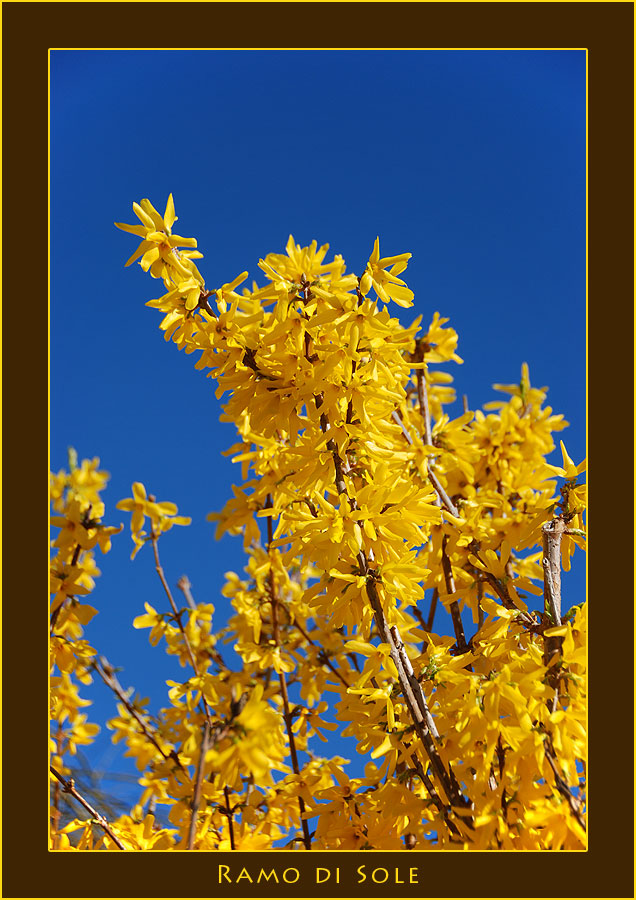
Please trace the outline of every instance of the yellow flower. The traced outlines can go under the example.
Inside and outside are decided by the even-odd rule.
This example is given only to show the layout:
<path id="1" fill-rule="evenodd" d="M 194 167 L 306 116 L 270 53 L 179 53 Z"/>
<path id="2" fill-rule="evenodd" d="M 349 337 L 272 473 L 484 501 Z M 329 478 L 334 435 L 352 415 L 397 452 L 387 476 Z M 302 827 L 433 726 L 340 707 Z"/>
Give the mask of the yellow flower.
<path id="1" fill-rule="evenodd" d="M 563 477 L 569 480 L 575 480 L 579 474 L 586 470 L 586 460 L 584 460 L 576 467 L 572 460 L 568 455 L 563 441 L 560 441 L 560 445 L 563 459 L 563 467 L 557 467 L 546 463 L 546 468 L 555 474 Z"/>
<path id="2" fill-rule="evenodd" d="M 379 237 L 377 237 L 374 244 L 374 248 L 360 283 L 360 291 L 365 297 L 373 286 L 378 297 L 387 303 L 392 300 L 402 307 L 409 307 L 413 305 L 414 294 L 397 275 L 405 270 L 412 255 L 411 253 L 405 253 L 390 257 L 379 258 Z M 386 271 L 388 266 L 392 266 L 390 271 Z"/>
<path id="3" fill-rule="evenodd" d="M 192 518 L 177 516 L 178 508 L 174 503 L 166 501 L 158 503 L 152 495 L 148 496 L 145 487 L 142 483 L 136 482 L 132 485 L 133 497 L 122 500 L 117 503 L 117 508 L 126 511 L 132 512 L 131 523 L 131 533 L 136 546 L 131 556 L 133 558 L 145 541 L 169 530 L 174 525 L 189 525 Z M 143 529 L 145 517 L 150 517 L 152 532 L 150 536 L 146 535 Z"/>
<path id="4" fill-rule="evenodd" d="M 157 211 L 148 199 L 143 199 L 140 204 L 133 203 L 133 210 L 142 225 L 130 225 L 123 223 L 115 223 L 117 228 L 142 238 L 142 243 L 124 265 L 129 265 L 140 257 L 142 268 L 156 278 L 170 278 L 173 271 L 184 278 L 189 278 L 195 268 L 187 259 L 183 260 L 176 249 L 178 247 L 197 247 L 196 239 L 173 235 L 171 230 L 176 218 L 172 194 L 170 193 L 163 218 Z"/>

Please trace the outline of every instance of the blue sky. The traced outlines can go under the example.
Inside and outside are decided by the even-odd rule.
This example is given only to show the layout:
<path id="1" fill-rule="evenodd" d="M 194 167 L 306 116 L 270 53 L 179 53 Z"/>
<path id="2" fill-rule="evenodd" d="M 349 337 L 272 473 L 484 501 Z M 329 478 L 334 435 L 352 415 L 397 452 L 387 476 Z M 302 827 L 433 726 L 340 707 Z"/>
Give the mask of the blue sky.
<path id="1" fill-rule="evenodd" d="M 169 192 L 173 192 L 181 235 L 195 236 L 204 255 L 198 266 L 211 288 L 246 270 L 262 284 L 258 258 L 283 249 L 290 231 L 302 245 L 315 238 L 345 256 L 349 270 L 360 274 L 379 234 L 382 254 L 414 253 L 405 277 L 416 297 L 414 310 L 399 310 L 403 322 L 438 311 L 457 329 L 464 366 L 450 365 L 460 401 L 448 413 L 460 415 L 463 392 L 473 409 L 496 397 L 491 384 L 518 382 L 522 361 L 529 364 L 532 384 L 549 387 L 549 404 L 572 424 L 560 434 L 576 464 L 585 456 L 585 51 L 51 51 L 51 467 L 66 467 L 66 447 L 73 444 L 81 458 L 97 456 L 112 476 L 106 495 L 106 522 L 127 524 L 110 554 L 97 560 L 103 573 L 91 600 L 100 611 L 86 635 L 114 664 L 125 667 L 119 679 L 152 699 L 153 709 L 167 702 L 166 679 L 187 676 L 131 624 L 146 600 L 161 609 L 163 600 L 148 547 L 131 564 L 128 516 L 114 509 L 136 479 L 194 519 L 191 528 L 175 528 L 161 541 L 162 561 L 171 585 L 185 572 L 197 600 L 216 603 L 219 628 L 227 613 L 220 591 L 225 570 L 242 571 L 244 560 L 238 537 L 215 542 L 206 513 L 221 508 L 241 474 L 221 453 L 233 443 L 233 426 L 220 423 L 213 382 L 193 368 L 194 359 L 162 341 L 159 313 L 144 306 L 162 287 L 137 267 L 122 267 L 137 242 L 113 227 L 113 221 L 135 221 L 131 203 L 147 196 L 162 212 Z M 88 756 L 94 766 L 131 771 L 105 730 Z M 94 700 L 88 719 L 102 723 L 115 710 L 109 692 L 97 684 L 82 693 Z M 564 579 L 564 605 L 584 599 L 584 563 L 576 558 L 572 574 Z"/>

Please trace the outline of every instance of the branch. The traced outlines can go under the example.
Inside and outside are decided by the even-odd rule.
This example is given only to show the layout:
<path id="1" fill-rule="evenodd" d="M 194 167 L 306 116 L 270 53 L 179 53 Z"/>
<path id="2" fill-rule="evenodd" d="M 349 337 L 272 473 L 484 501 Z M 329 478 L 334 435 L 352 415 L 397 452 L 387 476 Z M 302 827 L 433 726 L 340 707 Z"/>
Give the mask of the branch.
<path id="1" fill-rule="evenodd" d="M 210 732 L 209 722 L 206 720 L 204 724 L 198 764 L 197 768 L 195 784 L 191 805 L 191 815 L 188 838 L 187 850 L 193 850 L 196 828 L 196 822 L 200 805 L 202 788 L 203 774 L 205 763 L 205 758 L 208 748 L 208 744 Z"/>
<path id="2" fill-rule="evenodd" d="M 458 603 L 457 600 L 451 600 L 450 607 L 457 645 L 460 653 L 466 653 L 469 649 L 466 639 Z M 442 540 L 442 565 L 446 586 L 447 594 L 454 594 L 456 589 L 450 560 L 447 553 L 447 548 L 448 537 L 445 533 Z"/>
<path id="3" fill-rule="evenodd" d="M 225 809 L 228 821 L 230 841 L 231 850 L 236 850 L 233 822 L 233 810 L 230 805 L 228 786 L 224 785 Z"/>
<path id="4" fill-rule="evenodd" d="M 563 517 L 557 516 L 542 526 L 544 586 L 544 606 L 546 615 L 549 619 L 551 627 L 557 627 L 561 625 L 561 543 L 563 534 L 566 529 L 566 524 Z M 563 641 L 562 636 L 544 636 L 544 664 L 549 667 L 548 682 L 555 692 L 553 704 L 555 709 L 558 704 L 559 694 L 559 663 Z"/>
<path id="5" fill-rule="evenodd" d="M 361 574 L 366 576 L 366 590 L 373 613 L 380 640 L 388 645 L 391 657 L 398 672 L 400 686 L 417 734 L 423 744 L 432 766 L 448 799 L 454 806 L 467 807 L 469 802 L 463 797 L 458 783 L 451 769 L 447 772 L 434 742 L 428 720 L 432 721 L 423 691 L 411 668 L 410 677 L 399 651 L 403 646 L 397 627 L 390 629 L 383 610 L 376 584 L 376 577 L 369 567 L 365 553 L 361 550 L 358 554 L 357 558 Z M 336 477 L 336 487 L 338 492 L 346 495 L 352 510 L 358 508 L 355 499 L 349 496 L 342 474 L 342 464 L 335 444 L 332 439 L 327 445 L 332 454 Z M 323 433 L 329 430 L 329 423 L 326 415 L 322 413 L 320 422 Z M 322 398 L 315 397 L 316 407 L 322 406 Z"/>
<path id="6" fill-rule="evenodd" d="M 182 764 L 175 749 L 168 753 L 165 752 L 158 742 L 150 725 L 135 708 L 114 673 L 114 669 L 105 657 L 102 656 L 94 661 L 93 666 L 104 682 L 115 694 L 128 711 L 137 722 L 146 738 L 152 743 L 165 760 L 173 759 L 180 769 L 185 772 L 185 768 Z"/>
<path id="7" fill-rule="evenodd" d="M 199 673 L 195 656 L 181 620 L 181 614 L 177 608 L 171 591 L 166 580 L 164 572 L 160 562 L 158 551 L 158 535 L 151 529 L 150 539 L 152 543 L 156 570 L 169 601 L 176 621 L 187 649 L 188 654 L 195 676 L 199 677 Z M 201 698 L 204 708 L 206 717 L 211 728 L 213 725 L 210 710 L 202 690 L 201 692 Z M 150 501 L 155 499 L 149 494 Z"/>
<path id="8" fill-rule="evenodd" d="M 558 516 L 542 526 L 544 583 L 545 611 L 550 615 L 553 625 L 561 626 L 561 540 L 566 527 L 563 517 Z"/>
<path id="9" fill-rule="evenodd" d="M 519 621 L 533 629 L 537 624 L 535 620 L 530 614 L 516 606 L 510 595 L 507 586 L 498 579 L 490 572 L 482 569 L 481 574 L 482 578 L 489 584 L 507 609 L 516 611 Z M 485 567 L 485 564 L 479 555 L 480 546 L 478 542 L 473 540 L 468 548 Z"/>
<path id="10" fill-rule="evenodd" d="M 428 459 L 427 466 L 428 476 L 436 492 L 437 496 L 435 501 L 437 505 L 444 505 L 449 512 L 455 517 L 459 517 L 459 511 L 442 486 L 434 471 L 432 463 Z M 392 417 L 400 426 L 404 436 L 411 446 L 413 441 L 404 424 L 397 410 L 393 410 Z"/>
<path id="11" fill-rule="evenodd" d="M 182 575 L 177 582 L 176 585 L 182 592 L 191 610 L 196 612 L 197 606 L 191 591 L 192 586 L 187 575 Z M 229 667 L 224 661 L 220 652 L 215 647 L 207 650 L 214 662 L 222 669 L 226 671 L 230 671 Z"/>
<path id="12" fill-rule="evenodd" d="M 73 779 L 66 780 L 53 766 L 50 766 L 50 771 L 61 785 L 64 793 L 69 793 L 89 812 L 91 816 L 100 826 L 116 845 L 122 850 L 126 849 L 119 839 L 113 832 L 106 818 L 94 809 L 75 788 Z"/>
<path id="13" fill-rule="evenodd" d="M 191 583 L 187 575 L 181 575 L 176 584 L 177 586 L 182 592 L 191 610 L 195 611 L 197 607 L 191 592 Z"/>
<path id="14" fill-rule="evenodd" d="M 292 717 L 290 711 L 288 694 L 285 674 L 282 670 L 278 673 L 283 705 L 283 716 L 289 741 L 291 759 L 293 771 L 297 775 L 301 774 L 298 760 L 294 734 L 292 728 Z M 270 562 L 269 581 L 270 599 L 272 614 L 273 637 L 276 645 L 280 647 L 280 641 L 278 617 L 278 604 L 273 569 Z M 305 812 L 305 806 L 303 798 L 298 794 L 298 802 L 303 833 L 303 841 L 306 849 L 311 850 L 311 838 L 307 821 L 303 816 Z M 268 536 L 267 547 L 268 555 L 273 538 L 272 516 L 267 516 L 267 532 Z M 271 508 L 273 504 L 271 494 L 269 494 L 264 508 Z"/>
<path id="15" fill-rule="evenodd" d="M 581 808 L 581 802 L 572 792 L 570 788 L 560 774 L 556 766 L 556 760 L 551 750 L 545 746 L 545 754 L 555 777 L 555 786 L 559 792 L 567 801 L 571 811 L 581 828 L 586 832 L 586 826 L 584 817 Z M 548 736 L 549 743 L 552 743 L 550 734 Z"/>
<path id="16" fill-rule="evenodd" d="M 347 689 L 350 685 L 330 660 L 324 648 L 319 648 L 318 658 L 320 662 L 324 663 L 341 682 Z M 300 631 L 304 637 L 312 646 L 316 647 L 318 646 L 308 634 L 298 621 L 294 621 L 293 623 Z"/>
<path id="17" fill-rule="evenodd" d="M 430 414 L 428 400 L 428 395 L 424 369 L 416 369 L 418 400 L 421 414 L 424 424 L 424 437 L 426 445 L 432 445 L 432 438 Z M 416 349 L 413 358 L 413 362 L 423 362 L 425 343 L 420 339 L 416 341 Z"/>

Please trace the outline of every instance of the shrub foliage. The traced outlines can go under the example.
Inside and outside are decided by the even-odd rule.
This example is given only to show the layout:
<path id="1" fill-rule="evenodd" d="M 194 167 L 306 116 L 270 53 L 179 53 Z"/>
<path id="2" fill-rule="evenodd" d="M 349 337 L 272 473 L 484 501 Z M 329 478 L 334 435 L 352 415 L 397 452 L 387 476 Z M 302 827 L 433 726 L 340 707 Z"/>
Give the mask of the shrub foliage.
<path id="1" fill-rule="evenodd" d="M 403 326 L 390 310 L 412 306 L 413 295 L 402 278 L 410 253 L 381 258 L 378 239 L 362 275 L 347 274 L 342 255 L 327 261 L 328 245 L 300 247 L 291 236 L 284 252 L 258 261 L 267 283 L 238 291 L 248 273 L 209 291 L 196 264 L 196 240 L 172 234 L 176 218 L 171 195 L 162 217 L 147 199 L 132 205 L 140 224 L 117 226 L 142 240 L 132 258 L 163 285 L 166 293 L 146 304 L 161 311 L 164 338 L 197 357 L 195 365 L 216 381 L 224 420 L 235 423 L 238 440 L 228 452 L 240 466 L 241 481 L 220 513 L 210 514 L 218 534 L 242 534 L 247 561 L 243 575 L 227 572 L 223 593 L 234 610 L 225 628 L 213 629 L 214 605 L 195 602 L 186 577 L 172 589 L 160 563 L 159 544 L 173 525 L 188 526 L 172 502 L 158 501 L 139 481 L 117 508 L 130 512 L 134 552 L 153 559 L 165 598 L 133 621 L 185 669 L 184 681 L 169 681 L 169 706 L 152 715 L 146 701 L 121 688 L 114 668 L 83 636 L 96 610 L 86 602 L 98 574 L 94 551 L 107 552 L 117 528 L 105 525 L 100 492 L 108 481 L 97 460 L 69 459 L 69 469 L 51 476 L 53 523 L 51 650 L 52 773 L 51 846 L 55 849 L 265 850 L 270 849 L 585 849 L 586 604 L 561 609 L 561 570 L 568 571 L 575 547 L 585 547 L 585 487 L 562 442 L 562 467 L 546 464 L 555 433 L 568 424 L 546 405 L 546 389 L 533 387 L 524 363 L 519 384 L 494 386 L 505 398 L 451 419 L 443 408 L 456 398 L 446 364 L 459 362 L 456 333 L 440 315 Z M 117 713 L 107 724 L 139 768 L 140 800 L 127 814 L 107 816 L 72 781 L 77 746 L 90 743 L 99 728 L 87 722 L 81 690 L 97 676 L 113 691 Z M 333 730 L 357 740 L 358 775 L 347 774 L 345 758 L 328 753 Z M 439 634 L 434 623 L 442 605 L 451 615 L 453 634 Z M 226 644 L 237 652 L 230 666 Z"/>

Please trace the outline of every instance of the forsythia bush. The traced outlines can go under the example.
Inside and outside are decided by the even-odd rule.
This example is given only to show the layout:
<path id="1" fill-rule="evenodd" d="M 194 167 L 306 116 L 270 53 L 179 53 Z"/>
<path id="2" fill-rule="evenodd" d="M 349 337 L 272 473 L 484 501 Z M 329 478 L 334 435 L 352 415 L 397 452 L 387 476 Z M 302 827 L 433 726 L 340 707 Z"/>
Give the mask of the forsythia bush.
<path id="1" fill-rule="evenodd" d="M 433 367 L 459 359 L 456 333 L 436 312 L 427 328 L 418 319 L 404 327 L 388 310 L 412 305 L 413 295 L 401 278 L 411 254 L 381 257 L 378 239 L 362 275 L 347 274 L 342 256 L 326 261 L 328 246 L 299 247 L 290 236 L 285 254 L 270 254 L 258 263 L 268 282 L 239 290 L 248 273 L 210 291 L 196 265 L 196 240 L 171 233 L 176 218 L 171 195 L 162 217 L 147 199 L 132 206 L 141 224 L 117 226 L 142 239 L 133 260 L 164 285 L 165 294 L 147 304 L 161 311 L 165 339 L 198 356 L 195 365 L 217 381 L 216 396 L 226 398 L 222 420 L 235 422 L 238 440 L 229 452 L 241 466 L 242 482 L 215 520 L 217 533 L 242 534 L 247 561 L 244 576 L 228 572 L 223 593 L 234 609 L 225 629 L 212 631 L 213 605 L 194 602 L 186 578 L 178 582 L 186 603 L 179 606 L 160 564 L 158 541 L 173 525 L 188 525 L 173 503 L 159 502 L 139 482 L 117 507 L 130 512 L 134 554 L 148 543 L 166 595 L 163 608 L 147 604 L 133 627 L 149 629 L 150 642 L 179 657 L 187 678 L 168 682 L 170 705 L 152 717 L 145 702 L 122 689 L 112 668 L 82 636 L 96 610 L 84 602 L 98 574 L 93 550 L 107 551 L 115 529 L 104 525 L 99 494 L 108 476 L 87 459 L 51 477 L 55 533 L 52 567 L 52 847 L 56 849 L 521 849 L 585 849 L 586 665 L 586 607 L 583 602 L 561 615 L 561 569 L 568 570 L 575 547 L 585 547 L 583 464 L 575 466 L 562 443 L 563 467 L 546 464 L 555 433 L 568 424 L 545 405 L 546 389 L 532 387 L 524 364 L 519 385 L 495 385 L 507 398 L 452 419 L 443 410 L 455 397 L 449 373 Z M 108 820 L 73 786 L 73 753 L 97 732 L 80 710 L 88 704 L 79 691 L 97 674 L 117 697 L 117 714 L 107 725 L 136 761 L 142 793 L 129 815 Z M 329 735 L 336 727 L 356 739 L 365 774 L 349 778 L 344 759 L 329 754 Z M 437 604 L 451 612 L 454 636 L 434 632 Z M 62 825 L 61 800 L 70 793 L 82 815 Z M 230 643 L 243 661 L 240 670 L 229 666 L 222 653 Z M 475 628 L 467 635 L 460 613 L 469 609 Z M 168 808 L 163 828 L 154 819 L 159 805 Z"/>

